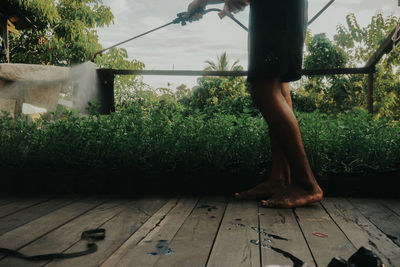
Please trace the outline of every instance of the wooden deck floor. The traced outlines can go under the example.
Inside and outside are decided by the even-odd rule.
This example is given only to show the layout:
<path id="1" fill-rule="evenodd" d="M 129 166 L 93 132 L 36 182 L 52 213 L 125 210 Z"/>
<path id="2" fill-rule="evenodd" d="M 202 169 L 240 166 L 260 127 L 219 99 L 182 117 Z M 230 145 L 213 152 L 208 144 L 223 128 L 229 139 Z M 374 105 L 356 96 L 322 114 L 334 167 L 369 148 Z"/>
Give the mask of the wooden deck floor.
<path id="1" fill-rule="evenodd" d="M 86 241 L 80 241 L 81 232 L 88 229 L 99 228 L 106 228 L 106 239 L 97 243 L 99 250 L 93 254 L 73 259 L 35 262 L 0 256 L 0 266 L 141 266 L 266 266 L 270 265 L 293 266 L 295 259 L 281 253 L 287 252 L 310 266 L 326 266 L 334 256 L 339 256 L 346 259 L 361 246 L 370 248 L 381 257 L 386 266 L 400 266 L 400 200 L 336 198 L 327 198 L 321 203 L 291 210 L 277 210 L 260 207 L 256 201 L 240 201 L 224 196 L 188 197 L 144 197 L 136 199 L 127 199 L 104 197 L 70 197 L 59 197 L 0 198 L 0 247 L 15 249 L 27 255 L 60 252 L 74 252 L 86 249 Z M 324 233 L 325 237 L 316 237 L 315 232 Z"/>

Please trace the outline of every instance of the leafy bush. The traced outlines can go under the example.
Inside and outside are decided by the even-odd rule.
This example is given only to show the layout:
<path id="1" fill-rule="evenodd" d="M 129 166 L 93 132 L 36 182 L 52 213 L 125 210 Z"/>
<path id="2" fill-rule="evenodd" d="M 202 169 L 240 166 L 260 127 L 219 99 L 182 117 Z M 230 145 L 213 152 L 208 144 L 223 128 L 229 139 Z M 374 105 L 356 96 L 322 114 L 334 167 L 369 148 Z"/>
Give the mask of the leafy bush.
<path id="1" fill-rule="evenodd" d="M 260 116 L 253 117 L 248 114 L 237 115 L 216 113 L 212 117 L 198 111 L 185 117 L 181 112 L 164 113 L 163 109 L 155 108 L 150 112 L 139 105 L 132 105 L 110 115 L 96 115 L 82 116 L 73 111 L 60 110 L 33 123 L 28 123 L 21 119 L 12 120 L 8 115 L 0 117 L 0 167 L 5 168 L 19 168 L 42 167 L 60 169 L 90 168 L 99 169 L 134 169 L 141 173 L 181 173 L 194 175 L 197 173 L 210 174 L 233 174 L 256 175 L 264 170 L 271 160 L 270 150 L 266 124 Z M 322 114 L 317 111 L 310 113 L 297 113 L 307 154 L 314 170 L 317 174 L 336 173 L 368 173 L 372 171 L 381 172 L 398 168 L 400 161 L 400 126 L 398 122 L 383 118 L 375 118 L 360 109 L 335 116 Z"/>

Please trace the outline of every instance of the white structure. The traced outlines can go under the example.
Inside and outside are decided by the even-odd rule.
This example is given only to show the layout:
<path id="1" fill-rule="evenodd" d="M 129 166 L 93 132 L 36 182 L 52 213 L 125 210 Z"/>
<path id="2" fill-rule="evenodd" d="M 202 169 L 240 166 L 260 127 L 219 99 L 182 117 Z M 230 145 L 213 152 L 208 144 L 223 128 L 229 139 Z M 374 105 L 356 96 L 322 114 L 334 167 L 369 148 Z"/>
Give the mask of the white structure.
<path id="1" fill-rule="evenodd" d="M 26 113 L 40 113 L 44 111 L 50 112 L 55 110 L 58 104 L 60 93 L 65 84 L 68 79 L 70 68 L 44 65 L 14 64 L 0 64 L 0 111 L 4 110 L 10 113 L 14 117 L 22 114 L 26 109 Z M 34 111 L 37 106 L 37 112 Z"/>

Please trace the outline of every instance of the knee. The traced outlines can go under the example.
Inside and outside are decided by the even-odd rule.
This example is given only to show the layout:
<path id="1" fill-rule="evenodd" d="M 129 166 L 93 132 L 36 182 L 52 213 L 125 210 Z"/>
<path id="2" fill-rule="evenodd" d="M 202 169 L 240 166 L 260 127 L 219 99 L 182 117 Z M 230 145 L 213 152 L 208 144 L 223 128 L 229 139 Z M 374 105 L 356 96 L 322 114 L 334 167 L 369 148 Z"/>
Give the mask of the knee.
<path id="1" fill-rule="evenodd" d="M 275 102 L 278 98 L 282 96 L 282 91 L 280 82 L 278 80 L 272 79 L 273 80 L 268 80 L 258 81 L 250 83 L 250 91 L 253 102 L 259 107 L 260 107 L 260 105 L 266 104 L 270 102 Z"/>
<path id="2" fill-rule="evenodd" d="M 286 99 L 289 98 L 290 98 L 290 90 L 289 83 L 282 83 L 282 94 Z"/>

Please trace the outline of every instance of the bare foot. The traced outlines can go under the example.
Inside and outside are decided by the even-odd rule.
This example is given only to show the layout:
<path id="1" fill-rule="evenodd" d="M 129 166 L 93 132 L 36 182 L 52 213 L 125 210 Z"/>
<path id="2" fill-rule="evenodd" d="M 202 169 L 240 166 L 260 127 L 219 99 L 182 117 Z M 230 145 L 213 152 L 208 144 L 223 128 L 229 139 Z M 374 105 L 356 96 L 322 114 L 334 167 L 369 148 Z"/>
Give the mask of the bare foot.
<path id="1" fill-rule="evenodd" d="M 281 181 L 276 181 L 268 179 L 262 183 L 244 192 L 240 193 L 235 193 L 234 196 L 239 199 L 248 200 L 263 199 L 268 198 L 276 193 L 281 191 L 285 188 L 285 184 Z"/>
<path id="2" fill-rule="evenodd" d="M 323 196 L 323 192 L 321 188 L 315 183 L 310 186 L 306 187 L 292 184 L 279 193 L 275 195 L 273 195 L 270 199 L 266 200 L 262 200 L 261 203 L 264 206 L 272 208 L 283 208 L 285 209 L 298 207 L 302 206 L 322 200 Z"/>
<path id="3" fill-rule="evenodd" d="M 246 200 L 266 199 L 277 193 L 282 191 L 288 186 L 289 182 L 289 172 L 279 174 L 276 172 L 272 172 L 269 178 L 260 184 L 244 192 L 240 193 L 235 193 L 234 196 L 239 199 Z"/>

